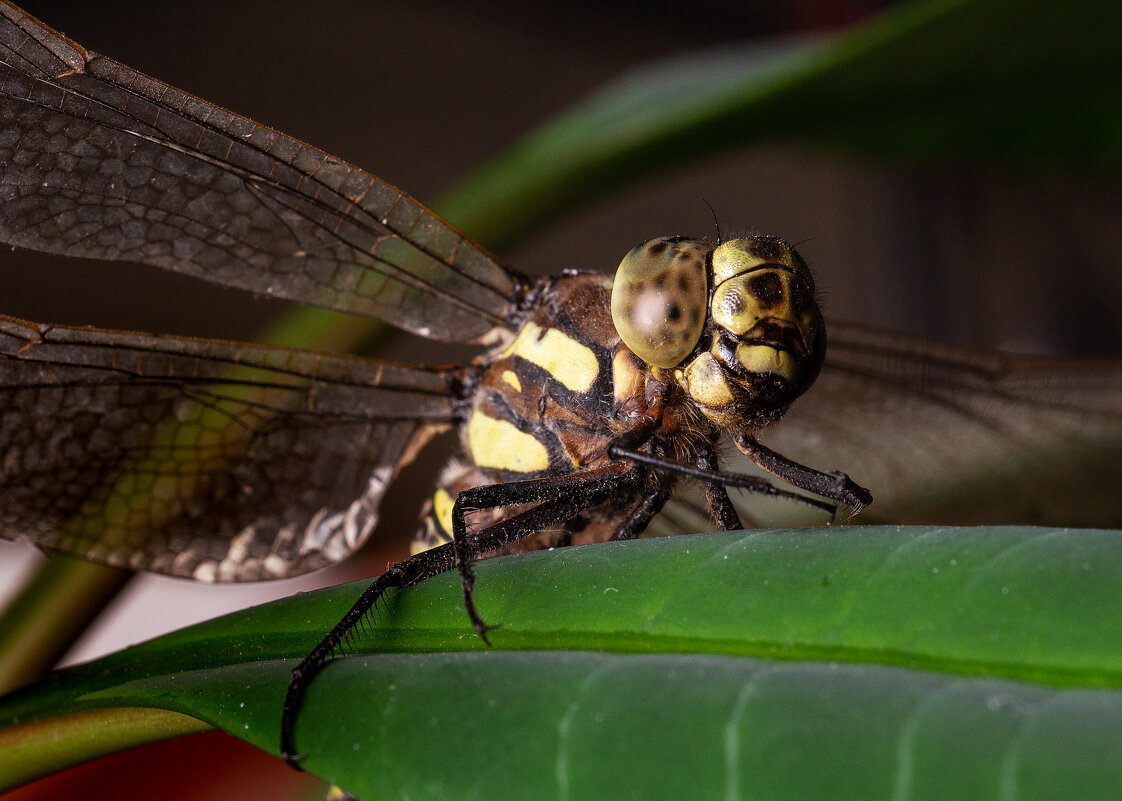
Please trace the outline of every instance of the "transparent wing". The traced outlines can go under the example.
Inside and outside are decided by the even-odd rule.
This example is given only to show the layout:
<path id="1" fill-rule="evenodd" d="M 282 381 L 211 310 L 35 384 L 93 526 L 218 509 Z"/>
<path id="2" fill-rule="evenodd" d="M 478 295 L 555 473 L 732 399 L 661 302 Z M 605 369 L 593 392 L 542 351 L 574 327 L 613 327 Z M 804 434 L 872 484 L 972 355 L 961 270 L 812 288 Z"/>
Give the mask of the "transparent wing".
<path id="1" fill-rule="evenodd" d="M 521 290 L 522 278 L 497 263 L 491 255 L 407 195 L 371 175 L 300 142 L 161 83 L 112 60 L 87 51 L 6 2 L 0 6 L 0 239 L 9 244 L 67 255 L 142 262 L 223 285 L 376 318 L 421 335 L 457 342 L 491 341 L 495 327 L 509 327 L 508 315 Z"/>
<path id="2" fill-rule="evenodd" d="M 840 469 L 871 490 L 875 499 L 862 520 L 911 523 L 1014 523 L 1097 526 L 1122 524 L 1122 498 L 1113 479 L 1122 458 L 1122 362 L 1033 358 L 959 348 L 849 324 L 831 323 L 826 367 L 816 384 L 762 440 L 786 456 L 822 469 Z"/>
<path id="3" fill-rule="evenodd" d="M 0 317 L 0 537 L 24 537 L 45 548 L 109 564 L 207 580 L 242 581 L 295 575 L 338 561 L 363 543 L 375 525 L 379 501 L 397 469 L 434 433 L 453 419 L 448 371 L 262 346 L 39 325 Z"/>

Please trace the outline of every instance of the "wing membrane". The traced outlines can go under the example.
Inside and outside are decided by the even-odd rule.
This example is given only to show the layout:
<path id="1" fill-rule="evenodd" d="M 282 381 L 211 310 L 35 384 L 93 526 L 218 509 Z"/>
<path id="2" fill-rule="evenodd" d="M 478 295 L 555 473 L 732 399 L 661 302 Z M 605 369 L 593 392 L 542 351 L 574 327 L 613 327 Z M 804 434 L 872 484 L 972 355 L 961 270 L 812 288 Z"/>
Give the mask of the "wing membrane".
<path id="1" fill-rule="evenodd" d="M 316 149 L 159 82 L 114 61 L 85 50 L 6 2 L 0 10 L 0 238 L 10 244 L 67 255 L 142 262 L 224 285 L 380 319 L 420 335 L 458 342 L 490 341 L 496 328 L 509 327 L 508 315 L 521 290 L 522 279 L 437 216 L 389 184 Z"/>
<path id="2" fill-rule="evenodd" d="M 873 491 L 874 502 L 861 519 L 909 523 L 1025 523 L 1098 526 L 1122 524 L 1122 495 L 1106 477 L 1115 475 L 1122 456 L 1122 362 L 1045 359 L 969 350 L 848 324 L 832 323 L 826 365 L 817 383 L 763 439 L 786 456 L 820 468 L 843 470 Z"/>
<path id="3" fill-rule="evenodd" d="M 40 546 L 109 564 L 207 580 L 250 580 L 294 575 L 336 562 L 361 545 L 374 527 L 382 494 L 397 470 L 435 431 L 453 420 L 447 371 L 262 346 L 39 325 L 0 317 L 0 536 L 26 537 Z"/>

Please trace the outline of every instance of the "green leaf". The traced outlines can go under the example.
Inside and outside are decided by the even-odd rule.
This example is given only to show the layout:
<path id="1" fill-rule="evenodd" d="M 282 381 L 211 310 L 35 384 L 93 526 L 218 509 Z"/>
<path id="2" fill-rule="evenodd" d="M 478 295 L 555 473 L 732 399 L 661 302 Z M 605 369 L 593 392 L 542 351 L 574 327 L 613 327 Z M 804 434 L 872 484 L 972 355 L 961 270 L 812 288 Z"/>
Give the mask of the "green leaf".
<path id="1" fill-rule="evenodd" d="M 586 652 L 496 652 L 353 658 L 335 665 L 309 699 L 303 730 L 305 747 L 330 758 L 308 757 L 307 766 L 364 798 L 733 798 L 1010 798 L 1034 797 L 1049 784 L 1056 798 L 1116 798 L 1122 768 L 1116 755 L 1122 744 L 1122 694 L 1113 691 L 1051 688 L 1003 680 L 966 678 L 873 665 L 800 661 L 788 662 L 691 654 L 627 655 Z M 260 675 L 248 669 L 243 684 L 254 687 Z M 350 715 L 350 704 L 361 698 L 362 710 Z"/>
<path id="2" fill-rule="evenodd" d="M 838 797 L 925 796 L 956 786 L 968 797 L 1021 797 L 1044 782 L 1056 782 L 1077 797 L 1100 797 L 1122 762 L 1110 759 L 1096 772 L 1082 767 L 1122 746 L 1122 639 L 1115 635 L 1122 616 L 1122 532 L 1017 528 L 839 527 L 678 537 L 538 552 L 480 563 L 476 599 L 489 622 L 501 622 L 489 651 L 469 629 L 455 576 L 447 574 L 389 597 L 373 628 L 354 645 L 364 653 L 334 662 L 314 681 L 297 727 L 297 744 L 310 753 L 305 767 L 364 797 L 431 798 L 468 796 L 601 798 L 608 788 L 632 788 L 627 797 L 680 797 L 686 781 L 699 798 L 716 795 L 798 798 L 838 782 Z M 8 725 L 110 706 L 151 706 L 197 716 L 275 753 L 281 703 L 294 656 L 306 651 L 362 590 L 348 585 L 213 620 L 57 675 L 0 705 L 0 716 Z"/>

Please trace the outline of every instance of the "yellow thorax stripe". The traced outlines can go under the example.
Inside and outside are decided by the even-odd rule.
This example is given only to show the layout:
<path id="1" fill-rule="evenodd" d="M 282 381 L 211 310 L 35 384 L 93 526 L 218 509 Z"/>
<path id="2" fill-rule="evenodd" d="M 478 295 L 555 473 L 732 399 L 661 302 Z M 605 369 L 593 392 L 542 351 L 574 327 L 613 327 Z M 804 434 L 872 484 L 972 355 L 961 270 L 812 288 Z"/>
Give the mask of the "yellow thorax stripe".
<path id="1" fill-rule="evenodd" d="M 476 410 L 472 415 L 468 425 L 468 444 L 472 459 L 479 467 L 526 473 L 544 472 L 549 466 L 548 451 L 542 443 L 532 435 L 519 430 L 515 425 L 507 421 L 492 418 Z"/>
<path id="2" fill-rule="evenodd" d="M 521 393 L 522 389 L 520 380 L 515 372 L 511 370 L 504 370 L 501 375 L 502 380 L 516 391 Z"/>
<path id="3" fill-rule="evenodd" d="M 452 515 L 454 500 L 450 494 L 443 488 L 438 488 L 434 494 L 433 503 L 433 513 L 435 518 L 445 533 L 451 535 L 453 528 Z"/>
<path id="4" fill-rule="evenodd" d="M 516 355 L 540 367 L 573 392 L 586 393 L 591 390 L 599 374 L 599 364 L 593 351 L 558 329 L 552 328 L 544 329 L 532 322 L 528 322 L 522 328 L 517 338 L 503 355 Z"/>

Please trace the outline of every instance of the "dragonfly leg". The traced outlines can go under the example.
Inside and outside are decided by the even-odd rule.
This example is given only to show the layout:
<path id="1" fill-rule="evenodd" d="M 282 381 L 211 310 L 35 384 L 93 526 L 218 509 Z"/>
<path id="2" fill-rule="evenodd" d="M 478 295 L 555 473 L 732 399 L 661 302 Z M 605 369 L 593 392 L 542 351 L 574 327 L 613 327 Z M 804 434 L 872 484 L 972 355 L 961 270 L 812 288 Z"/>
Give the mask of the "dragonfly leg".
<path id="1" fill-rule="evenodd" d="M 750 434 L 742 432 L 734 437 L 738 448 L 750 458 L 757 466 L 797 487 L 851 507 L 849 517 L 853 517 L 872 502 L 872 494 L 841 472 L 821 472 L 805 466 L 783 456 L 761 444 Z"/>
<path id="2" fill-rule="evenodd" d="M 700 480 L 705 484 L 713 484 L 725 487 L 737 487 L 769 497 L 783 498 L 828 512 L 832 515 L 836 513 L 836 503 L 811 497 L 776 487 L 767 480 L 760 477 L 712 470 L 676 463 L 663 457 L 628 449 L 613 443 L 607 450 L 610 457 L 619 460 L 628 460 L 645 468 L 671 474 L 683 475 Z M 867 495 L 867 491 L 850 481 L 850 485 Z M 837 480 L 835 476 L 820 474 L 832 482 Z"/>
<path id="3" fill-rule="evenodd" d="M 281 733 L 281 757 L 295 768 L 304 756 L 296 752 L 294 745 L 294 731 L 295 723 L 306 689 L 362 619 L 389 588 L 409 586 L 451 569 L 455 566 L 455 556 L 451 545 L 446 545 L 416 555 L 395 564 L 368 586 L 345 615 L 300 663 L 294 668 L 282 710 Z"/>
<path id="4" fill-rule="evenodd" d="M 646 529 L 650 522 L 661 510 L 671 495 L 672 487 L 667 483 L 661 483 L 641 498 L 628 517 L 616 530 L 610 540 L 627 540 L 636 538 Z"/>
<path id="5" fill-rule="evenodd" d="M 662 483 L 642 498 L 630 515 L 620 526 L 612 536 L 612 540 L 632 539 L 640 535 L 663 507 L 669 498 L 672 490 L 672 484 Z M 708 511 L 715 524 L 725 531 L 737 530 L 743 527 L 739 516 L 723 484 L 717 481 L 704 481 L 708 505 Z M 715 454 L 711 451 L 707 451 L 697 458 L 697 468 L 715 474 L 718 467 Z"/>
<path id="6" fill-rule="evenodd" d="M 371 583 L 341 620 L 294 669 L 283 707 L 281 727 L 281 756 L 295 768 L 303 756 L 296 751 L 294 743 L 295 723 L 307 687 L 328 662 L 365 615 L 390 588 L 410 586 L 449 570 L 459 568 L 465 595 L 465 606 L 476 630 L 485 641 L 488 628 L 476 611 L 472 597 L 474 578 L 470 565 L 473 558 L 570 518 L 586 508 L 602 503 L 619 492 L 629 492 L 639 472 L 611 465 L 601 469 L 581 473 L 478 487 L 460 493 L 453 508 L 453 542 L 414 555 L 394 565 Z M 540 502 L 529 510 L 497 522 L 478 532 L 466 532 L 464 509 L 476 509 Z"/>
<path id="7" fill-rule="evenodd" d="M 602 468 L 570 474 L 481 486 L 459 492 L 453 507 L 452 514 L 454 565 L 460 573 L 465 607 L 475 629 L 485 643 L 489 644 L 486 632 L 496 627 L 486 624 L 476 609 L 473 597 L 474 581 L 473 560 L 487 552 L 501 547 L 536 532 L 569 519 L 583 510 L 595 506 L 624 491 L 638 479 L 639 472 L 623 465 L 609 465 Z M 467 531 L 465 511 L 538 503 L 533 509 L 496 523 L 478 532 Z"/>
<path id="8" fill-rule="evenodd" d="M 704 485 L 710 518 L 722 531 L 733 531 L 743 528 L 742 521 L 729 496 L 727 490 L 723 484 L 714 481 L 704 482 Z M 697 465 L 700 469 L 716 473 L 718 467 L 716 456 L 710 449 L 698 456 Z"/>

